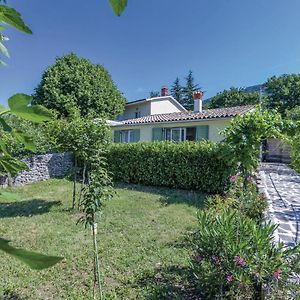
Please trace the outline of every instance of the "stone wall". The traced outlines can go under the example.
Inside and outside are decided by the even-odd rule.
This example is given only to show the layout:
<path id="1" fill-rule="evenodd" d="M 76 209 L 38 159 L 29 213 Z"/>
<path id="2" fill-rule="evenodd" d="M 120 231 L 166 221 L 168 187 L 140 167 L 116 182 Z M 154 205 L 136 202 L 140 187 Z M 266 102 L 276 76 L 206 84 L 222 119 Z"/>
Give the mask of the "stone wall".
<path id="1" fill-rule="evenodd" d="M 54 153 L 50 154 L 38 155 L 22 159 L 28 166 L 30 170 L 28 171 L 21 171 L 17 177 L 13 179 L 13 185 L 18 186 L 28 184 L 35 182 L 57 177 L 62 177 L 66 176 L 73 166 L 73 158 L 72 154 L 68 153 Z M 8 179 L 1 177 L 1 186 L 8 186 Z"/>

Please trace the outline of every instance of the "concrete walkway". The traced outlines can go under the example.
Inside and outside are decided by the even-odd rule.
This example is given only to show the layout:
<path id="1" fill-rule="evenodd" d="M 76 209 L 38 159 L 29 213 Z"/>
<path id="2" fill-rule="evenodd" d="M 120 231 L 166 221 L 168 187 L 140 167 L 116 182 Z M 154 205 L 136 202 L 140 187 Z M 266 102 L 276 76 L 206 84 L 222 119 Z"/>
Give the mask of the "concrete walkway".
<path id="1" fill-rule="evenodd" d="M 260 180 L 259 187 L 261 192 L 265 193 L 268 199 L 269 205 L 267 216 L 273 223 L 279 225 L 275 236 L 276 240 L 284 242 L 286 246 L 294 246 L 300 242 L 300 175 L 286 165 L 277 163 L 262 163 L 260 170 Z"/>

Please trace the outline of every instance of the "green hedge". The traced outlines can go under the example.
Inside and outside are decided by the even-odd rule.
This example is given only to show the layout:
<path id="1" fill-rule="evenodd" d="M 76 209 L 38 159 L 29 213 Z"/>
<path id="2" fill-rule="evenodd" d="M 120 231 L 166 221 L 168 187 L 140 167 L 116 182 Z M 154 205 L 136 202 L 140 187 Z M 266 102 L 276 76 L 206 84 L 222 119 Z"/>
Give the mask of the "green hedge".
<path id="1" fill-rule="evenodd" d="M 235 168 L 227 163 L 221 156 L 225 146 L 221 143 L 216 143 L 204 141 L 202 142 L 183 142 L 179 143 L 163 142 L 155 142 L 124 144 L 114 144 L 109 148 L 108 157 L 109 170 L 113 173 L 114 181 L 128 183 L 137 183 L 156 186 L 165 186 L 186 189 L 193 189 L 208 193 L 222 193 L 228 181 L 229 176 L 235 173 Z"/>

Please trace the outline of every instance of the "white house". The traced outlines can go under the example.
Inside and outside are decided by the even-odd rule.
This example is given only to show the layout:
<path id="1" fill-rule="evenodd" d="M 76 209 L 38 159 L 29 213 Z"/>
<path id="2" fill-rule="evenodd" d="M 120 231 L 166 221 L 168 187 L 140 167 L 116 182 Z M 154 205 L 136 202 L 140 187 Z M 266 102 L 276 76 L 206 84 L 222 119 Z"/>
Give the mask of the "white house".
<path id="1" fill-rule="evenodd" d="M 244 114 L 254 109 L 256 106 L 244 106 L 203 110 L 202 107 L 202 99 L 203 93 L 200 91 L 194 93 L 194 111 L 192 112 L 186 110 L 178 101 L 168 94 L 168 87 L 163 87 L 161 91 L 161 96 L 153 98 L 143 99 L 127 103 L 125 109 L 123 116 L 120 116 L 117 121 L 110 122 L 113 132 L 114 142 L 126 143 L 142 141 L 152 141 L 165 140 L 177 142 L 186 140 L 195 141 L 203 139 L 208 139 L 214 141 L 220 141 L 223 137 L 218 133 L 227 127 L 233 117 Z"/>

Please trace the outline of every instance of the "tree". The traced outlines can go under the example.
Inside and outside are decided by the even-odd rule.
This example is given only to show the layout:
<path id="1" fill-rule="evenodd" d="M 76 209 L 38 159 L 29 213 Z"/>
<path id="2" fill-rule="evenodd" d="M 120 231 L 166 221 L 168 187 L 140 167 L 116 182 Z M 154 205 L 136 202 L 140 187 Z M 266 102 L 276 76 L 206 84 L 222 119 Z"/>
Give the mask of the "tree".
<path id="1" fill-rule="evenodd" d="M 80 114 L 84 117 L 90 114 L 99 117 L 114 119 L 124 111 L 125 99 L 112 80 L 108 72 L 103 66 L 93 64 L 87 59 L 77 57 L 73 52 L 69 54 L 56 59 L 56 63 L 44 72 L 41 82 L 35 90 L 33 97 L 33 104 L 41 104 L 50 109 L 55 109 L 63 116 L 68 116 L 73 107 L 80 109 Z"/>
<path id="2" fill-rule="evenodd" d="M 185 76 L 186 83 L 185 87 L 183 89 L 183 98 L 181 103 L 185 108 L 189 110 L 193 110 L 194 102 L 194 92 L 200 89 L 199 85 L 194 83 L 195 80 L 194 79 L 193 72 L 190 70 L 187 76 L 186 78 Z"/>
<path id="3" fill-rule="evenodd" d="M 283 75 L 278 77 L 274 76 L 269 79 L 265 85 L 265 89 L 267 96 L 264 102 L 266 108 L 271 109 L 277 109 L 284 116 L 286 115 L 286 111 L 294 108 L 295 107 L 300 105 L 300 74 L 291 74 L 289 75 Z"/>
<path id="4" fill-rule="evenodd" d="M 230 107 L 236 106 L 251 105 L 258 104 L 260 101 L 260 96 L 258 92 L 252 92 L 248 93 L 243 90 L 245 89 L 232 87 L 228 90 L 224 90 L 224 91 L 219 93 L 215 96 L 210 99 L 209 104 L 209 108 Z"/>
<path id="5" fill-rule="evenodd" d="M 180 83 L 180 79 L 177 77 L 174 82 L 171 88 L 171 95 L 180 103 L 182 103 L 183 99 L 182 100 L 183 96 L 183 89 Z"/>
<path id="6" fill-rule="evenodd" d="M 159 97 L 160 95 L 159 91 L 150 91 L 149 96 L 151 97 L 149 98 Z"/>

